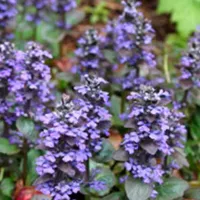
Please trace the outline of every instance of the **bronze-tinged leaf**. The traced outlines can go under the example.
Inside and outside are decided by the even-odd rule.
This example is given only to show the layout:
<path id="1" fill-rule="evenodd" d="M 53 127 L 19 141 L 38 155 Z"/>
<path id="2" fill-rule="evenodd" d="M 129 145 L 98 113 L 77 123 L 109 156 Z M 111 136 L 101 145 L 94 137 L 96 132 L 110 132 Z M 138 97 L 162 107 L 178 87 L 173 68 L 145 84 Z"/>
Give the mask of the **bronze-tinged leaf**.
<path id="1" fill-rule="evenodd" d="M 41 176 L 35 180 L 34 185 L 37 185 L 42 184 L 52 179 L 52 176 L 50 175 L 43 175 L 45 176 Z"/>
<path id="2" fill-rule="evenodd" d="M 155 143 L 150 140 L 146 140 L 146 141 L 141 142 L 141 147 L 150 154 L 153 155 L 155 155 L 158 149 L 158 147 Z"/>
<path id="3" fill-rule="evenodd" d="M 59 165 L 59 169 L 68 175 L 68 176 L 73 177 L 75 176 L 76 172 L 72 167 L 72 166 L 68 164 L 63 163 Z"/>
<path id="4" fill-rule="evenodd" d="M 120 149 L 115 152 L 114 151 L 113 158 L 114 160 L 124 162 L 128 160 L 128 153 L 124 150 L 121 148 Z"/>

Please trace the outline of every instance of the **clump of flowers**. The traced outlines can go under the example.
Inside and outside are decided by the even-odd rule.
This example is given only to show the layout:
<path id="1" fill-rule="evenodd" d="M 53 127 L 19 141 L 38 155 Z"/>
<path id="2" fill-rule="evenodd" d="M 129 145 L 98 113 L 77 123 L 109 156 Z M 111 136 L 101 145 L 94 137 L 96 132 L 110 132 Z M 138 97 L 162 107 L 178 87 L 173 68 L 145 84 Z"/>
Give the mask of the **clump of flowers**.
<path id="1" fill-rule="evenodd" d="M 38 158 L 37 163 L 36 161 L 37 166 L 36 170 L 40 176 L 40 180 L 38 185 L 38 189 L 42 191 L 43 193 L 51 195 L 55 200 L 61 200 L 70 199 L 71 194 L 76 193 L 80 190 L 80 185 L 83 179 L 83 172 L 85 172 L 85 167 L 84 162 L 91 156 L 86 147 L 87 133 L 85 133 L 84 127 L 81 126 L 82 122 L 82 117 L 84 113 L 80 110 L 78 106 L 66 96 L 63 99 L 60 105 L 57 106 L 57 110 L 55 112 L 47 114 L 43 119 L 46 128 L 40 135 L 41 139 L 41 143 L 43 147 L 46 151 L 45 155 Z M 44 178 L 48 176 L 48 179 Z"/>
<path id="2" fill-rule="evenodd" d="M 138 65 L 142 63 L 146 63 L 150 66 L 154 67 L 156 63 L 155 62 L 154 55 L 150 52 L 148 48 L 152 41 L 154 35 L 154 31 L 149 21 L 145 18 L 141 12 L 137 11 L 137 8 L 140 4 L 132 0 L 128 0 L 127 2 L 125 1 L 121 1 L 124 6 L 123 14 L 120 16 L 117 22 L 116 26 L 114 30 L 116 31 L 116 38 L 117 50 L 119 50 L 120 54 L 120 59 L 121 63 L 126 63 L 131 67 L 135 67 L 133 66 L 139 67 Z"/>
<path id="3" fill-rule="evenodd" d="M 20 77 L 24 82 L 24 86 L 22 90 L 19 92 L 21 92 L 21 96 L 19 97 L 19 101 L 24 104 L 25 102 L 25 107 L 23 104 L 24 115 L 27 115 L 35 118 L 36 120 L 45 113 L 48 108 L 48 105 L 52 103 L 54 99 L 54 95 L 52 93 L 53 86 L 50 81 L 51 77 L 50 68 L 45 63 L 46 60 L 52 58 L 51 53 L 50 55 L 48 51 L 42 49 L 42 47 L 35 43 L 31 42 L 26 46 L 26 51 L 23 56 L 24 56 L 23 60 L 24 60 L 25 67 L 24 68 L 21 72 Z"/>
<path id="4" fill-rule="evenodd" d="M 184 88 L 186 90 L 188 90 L 192 88 L 199 88 L 200 86 L 200 80 L 199 76 L 200 72 L 200 33 L 198 32 L 195 33 L 195 34 L 190 40 L 188 44 L 188 49 L 186 53 L 182 56 L 180 64 L 178 66 L 179 69 L 181 74 L 179 78 L 179 82 L 180 86 Z"/>
<path id="5" fill-rule="evenodd" d="M 14 101 L 11 100 L 14 95 L 15 98 L 17 91 L 15 85 L 17 82 L 18 84 L 18 79 L 16 75 L 16 71 L 23 69 L 20 65 L 16 65 L 16 53 L 15 48 L 13 44 L 8 42 L 5 42 L 0 44 L 0 66 L 1 64 L 0 71 L 0 88 L 1 94 L 0 101 L 1 105 L 0 110 L 0 114 L 1 118 L 4 118 L 9 124 L 12 122 L 12 118 L 9 114 L 9 109 L 14 105 Z"/>
<path id="6" fill-rule="evenodd" d="M 35 43 L 29 43 L 26 48 L 25 52 L 20 51 L 15 49 L 14 45 L 8 42 L 3 42 L 5 43 L 0 44 L 0 65 L 1 63 L 0 72 L 1 72 L 0 79 L 0 88 L 1 94 L 0 101 L 1 105 L 0 112 L 0 118 L 4 120 L 5 125 L 12 125 L 21 117 L 25 117 L 35 121 L 36 123 L 36 133 L 41 127 L 39 123 L 40 116 L 43 116 L 49 109 L 53 107 L 54 101 L 54 95 L 52 94 L 53 86 L 50 81 L 51 78 L 50 69 L 45 63 L 45 60 L 51 58 L 51 55 L 47 51 L 43 50 L 41 46 Z M 9 134 L 10 142 L 18 144 L 21 148 L 24 135 L 20 132 L 14 129 L 10 128 Z"/>
<path id="7" fill-rule="evenodd" d="M 103 79 L 84 75 L 85 85 L 74 87 L 80 97 L 80 98 L 71 101 L 68 97 L 64 97 L 61 104 L 57 107 L 57 111 L 49 114 L 42 118 L 46 128 L 40 135 L 41 139 L 41 145 L 46 150 L 46 154 L 37 160 L 37 171 L 41 178 L 38 188 L 46 194 L 50 194 L 55 200 L 70 199 L 71 194 L 76 193 L 80 190 L 80 186 L 83 182 L 85 178 L 84 175 L 86 172 L 86 161 L 95 153 L 102 149 L 102 138 L 109 135 L 110 117 L 111 117 L 107 110 L 100 105 L 107 103 L 108 99 L 108 94 L 100 89 L 100 85 L 105 82 Z M 98 183 L 91 180 L 89 176 L 86 183 L 94 187 Z M 43 177 L 50 177 L 47 179 Z"/>
<path id="8" fill-rule="evenodd" d="M 0 40 L 5 39 L 10 39 L 12 36 L 12 34 L 8 34 L 7 31 L 7 29 L 10 24 L 15 17 L 17 13 L 17 9 L 16 7 L 17 1 L 15 0 L 1 0 L 0 3 L 0 38 L 1 38 Z"/>
<path id="9" fill-rule="evenodd" d="M 6 110 L 18 117 L 22 116 L 31 117 L 35 119 L 42 115 L 47 108 L 49 103 L 53 101 L 54 97 L 51 93 L 52 86 L 50 82 L 51 75 L 50 74 L 50 68 L 45 64 L 45 60 L 51 58 L 51 56 L 48 52 L 43 50 L 40 46 L 32 42 L 28 44 L 26 52 L 19 51 L 15 49 L 13 44 L 6 42 L 1 45 L 1 53 L 0 57 L 1 67 L 1 83 L 3 92 L 2 101 L 5 106 L 6 107 L 2 106 L 1 109 Z"/>
<path id="10" fill-rule="evenodd" d="M 49 2 L 49 0 L 28 0 L 24 1 L 24 3 L 26 7 L 26 20 L 30 22 L 32 22 L 36 24 L 40 23 L 41 21 L 45 19 L 46 15 L 46 12 L 48 8 Z"/>
<path id="11" fill-rule="evenodd" d="M 141 4 L 132 0 L 127 1 L 122 1 L 123 6 L 124 4 L 124 9 L 122 14 L 114 24 L 114 26 L 108 26 L 107 35 L 107 40 L 109 43 L 113 40 L 114 42 L 114 48 L 117 53 L 119 62 L 128 66 L 128 71 L 122 81 L 122 85 L 124 89 L 133 89 L 133 87 L 139 87 L 139 85 L 144 83 L 143 79 L 145 78 L 140 78 L 141 67 L 145 65 L 152 68 L 156 66 L 155 56 L 151 52 L 151 47 L 150 45 L 154 36 L 154 30 L 152 27 L 150 22 L 144 17 L 142 13 L 137 10 L 137 7 Z M 110 40 L 109 34 L 114 39 Z M 113 35 L 110 34 L 112 27 Z M 134 81 L 129 80 L 135 80 Z"/>
<path id="12" fill-rule="evenodd" d="M 77 5 L 76 0 L 50 0 L 51 2 L 51 10 L 56 13 L 57 17 L 58 15 L 58 20 L 56 24 L 59 28 L 64 29 L 68 29 L 72 26 L 71 25 L 67 23 L 66 18 L 67 13 L 68 13 L 77 7 Z"/>
<path id="13" fill-rule="evenodd" d="M 166 162 L 167 157 L 169 156 L 173 157 L 173 154 L 177 152 L 177 148 L 183 148 L 185 139 L 186 129 L 184 125 L 182 125 L 180 121 L 184 116 L 183 114 L 173 110 L 171 110 L 165 105 L 169 100 L 170 96 L 168 92 L 162 90 L 158 91 L 149 86 L 141 86 L 140 91 L 138 92 L 133 92 L 128 96 L 128 100 L 132 103 L 128 110 L 130 110 L 123 116 L 126 122 L 125 126 L 131 130 L 130 133 L 126 134 L 122 143 L 121 146 L 125 151 L 127 155 L 125 165 L 126 170 L 136 179 L 141 179 L 145 183 L 155 186 L 155 182 L 161 184 L 163 181 L 163 175 L 170 172 L 171 169 L 181 167 L 176 161 L 170 162 L 171 163 Z M 151 195 L 156 196 L 156 190 Z"/>
<path id="14" fill-rule="evenodd" d="M 82 74 L 87 74 L 89 73 L 98 74 L 103 72 L 103 69 L 100 68 L 100 61 L 102 57 L 102 54 L 99 45 L 99 37 L 97 31 L 93 29 L 89 29 L 91 30 L 86 31 L 84 35 L 78 42 L 79 47 L 75 52 L 79 62 L 75 68 L 75 70 Z"/>

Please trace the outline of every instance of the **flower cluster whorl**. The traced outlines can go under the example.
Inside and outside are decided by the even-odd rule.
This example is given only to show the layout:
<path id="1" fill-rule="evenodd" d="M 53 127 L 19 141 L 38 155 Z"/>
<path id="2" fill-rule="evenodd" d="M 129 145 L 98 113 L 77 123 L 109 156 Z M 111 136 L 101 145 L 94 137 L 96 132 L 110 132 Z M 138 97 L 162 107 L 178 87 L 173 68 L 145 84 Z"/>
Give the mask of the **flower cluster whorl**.
<path id="1" fill-rule="evenodd" d="M 86 119 L 87 123 L 85 128 L 88 135 L 89 141 L 90 139 L 89 145 L 88 147 L 90 152 L 93 153 L 100 151 L 102 147 L 102 141 L 104 137 L 108 137 L 109 135 L 109 129 L 111 124 L 110 119 L 111 121 L 111 116 L 109 112 L 104 106 L 109 104 L 109 98 L 108 93 L 101 90 L 101 85 L 106 83 L 107 82 L 103 79 L 92 75 L 85 74 L 83 78 L 84 82 L 84 85 L 75 87 L 75 89 L 80 97 L 79 103 L 80 103 L 87 114 Z"/>
<path id="2" fill-rule="evenodd" d="M 20 78 L 22 82 L 23 86 L 18 93 L 18 109 L 21 110 L 21 115 L 32 117 L 37 121 L 46 111 L 51 104 L 51 105 L 55 98 L 52 92 L 53 86 L 50 81 L 51 77 L 50 68 L 45 64 L 45 60 L 53 58 L 51 56 L 47 51 L 43 50 L 41 46 L 35 43 L 31 42 L 27 45 L 25 53 L 22 54 L 20 62 L 22 63 L 24 67 L 20 73 Z"/>
<path id="3" fill-rule="evenodd" d="M 79 47 L 75 52 L 78 59 L 78 66 L 76 66 L 76 69 L 79 73 L 84 74 L 92 73 L 99 74 L 100 70 L 100 59 L 102 58 L 102 54 L 99 45 L 99 37 L 97 31 L 93 29 L 89 29 L 91 30 L 86 31 L 83 37 L 79 39 L 78 43 Z"/>
<path id="4" fill-rule="evenodd" d="M 170 97 L 169 93 L 165 91 L 161 90 L 156 93 L 155 89 L 149 86 L 141 86 L 140 91 L 138 92 L 133 92 L 128 96 L 128 100 L 132 102 L 128 112 L 123 116 L 126 122 L 125 126 L 131 129 L 131 132 L 125 135 L 124 139 L 121 146 L 127 153 L 127 161 L 125 162 L 125 166 L 126 170 L 130 172 L 134 178 L 139 178 L 145 183 L 149 184 L 162 183 L 162 176 L 169 171 L 173 167 L 171 163 L 166 164 L 166 160 L 167 156 L 172 156 L 177 150 L 177 148 L 184 148 L 183 144 L 185 140 L 186 130 L 185 126 L 180 123 L 180 121 L 184 116 L 183 114 L 173 110 L 171 110 L 164 104 L 169 103 Z M 177 168 L 178 163 L 176 163 Z"/>
<path id="5" fill-rule="evenodd" d="M 156 64 L 154 56 L 150 51 L 148 48 L 151 43 L 154 36 L 154 31 L 150 23 L 147 19 L 145 19 L 142 13 L 138 11 L 137 12 L 137 8 L 140 4 L 132 0 L 128 0 L 126 3 L 126 1 L 122 1 L 123 6 L 124 4 L 124 9 L 123 13 L 119 18 L 116 24 L 115 30 L 116 32 L 116 48 L 120 53 L 120 62 L 122 63 L 126 63 L 132 67 L 139 64 L 145 63 L 150 66 L 154 67 Z"/>

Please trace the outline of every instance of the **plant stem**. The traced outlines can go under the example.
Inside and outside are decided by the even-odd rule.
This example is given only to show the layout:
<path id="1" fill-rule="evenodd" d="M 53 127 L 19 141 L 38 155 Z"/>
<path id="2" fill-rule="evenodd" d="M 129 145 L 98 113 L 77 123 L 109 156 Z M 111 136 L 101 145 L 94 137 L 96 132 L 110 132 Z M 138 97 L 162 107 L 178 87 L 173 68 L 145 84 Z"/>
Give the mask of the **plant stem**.
<path id="1" fill-rule="evenodd" d="M 27 165 L 28 155 L 27 157 L 28 145 L 27 140 L 28 139 L 24 138 L 23 143 L 23 172 L 22 176 L 24 185 L 26 185 L 27 171 Z"/>
<path id="2" fill-rule="evenodd" d="M 4 120 L 4 128 L 3 137 L 7 138 L 9 134 L 9 126 Z"/>
<path id="3" fill-rule="evenodd" d="M 5 169 L 4 168 L 0 168 L 0 180 L 1 182 L 4 176 L 4 173 Z"/>
<path id="4" fill-rule="evenodd" d="M 169 71 L 168 60 L 168 56 L 166 53 L 164 56 L 164 68 L 165 76 L 167 83 L 171 83 L 171 79 Z"/>
<path id="5" fill-rule="evenodd" d="M 123 91 L 122 93 L 121 106 L 121 112 L 122 114 L 125 110 L 126 96 L 126 91 Z"/>
<path id="6" fill-rule="evenodd" d="M 189 89 L 187 89 L 184 93 L 184 94 L 183 98 L 181 102 L 182 104 L 185 103 L 187 104 L 187 100 L 189 92 Z"/>
<path id="7" fill-rule="evenodd" d="M 37 39 L 37 25 L 35 25 L 33 31 L 33 41 L 36 41 Z"/>

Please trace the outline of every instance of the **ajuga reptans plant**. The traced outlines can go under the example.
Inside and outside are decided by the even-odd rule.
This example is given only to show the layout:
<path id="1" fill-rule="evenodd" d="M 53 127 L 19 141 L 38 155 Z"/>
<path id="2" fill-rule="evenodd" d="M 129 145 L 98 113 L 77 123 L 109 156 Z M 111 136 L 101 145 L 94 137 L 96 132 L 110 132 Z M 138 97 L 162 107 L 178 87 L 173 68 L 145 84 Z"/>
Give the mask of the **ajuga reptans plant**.
<path id="1" fill-rule="evenodd" d="M 27 47 L 25 52 L 20 51 L 15 49 L 14 45 L 8 42 L 5 42 L 0 45 L 0 60 L 1 66 L 0 68 L 1 74 L 0 78 L 2 95 L 0 99 L 1 103 L 0 115 L 6 124 L 13 124 L 18 118 L 23 117 L 29 118 L 37 122 L 40 122 L 40 117 L 46 112 L 53 106 L 54 96 L 52 92 L 53 86 L 50 81 L 51 76 L 50 73 L 50 68 L 45 64 L 45 60 L 51 58 L 50 54 L 35 43 L 28 43 Z M 15 142 L 20 138 L 17 136 L 23 137 L 24 134 L 14 131 L 11 138 L 11 142 Z"/>
<path id="2" fill-rule="evenodd" d="M 11 39 L 13 35 L 9 33 L 7 33 L 9 27 L 15 17 L 17 13 L 17 7 L 16 9 L 17 4 L 17 0 L 0 0 L 0 41 L 7 39 Z"/>
<path id="3" fill-rule="evenodd" d="M 191 89 L 196 89 L 200 88 L 200 33 L 198 30 L 191 39 L 190 37 L 190 39 L 188 43 L 188 48 L 186 52 L 184 53 L 178 66 L 177 66 L 180 72 L 180 76 L 178 79 L 178 87 L 183 89 L 184 91 L 184 96 L 182 102 L 183 104 L 185 100 L 187 103 L 188 101 L 189 93 L 193 90 Z"/>
<path id="4" fill-rule="evenodd" d="M 77 91 L 79 98 L 72 100 L 65 96 L 61 103 L 57 108 L 55 112 L 47 114 L 46 116 L 42 118 L 46 128 L 40 135 L 41 139 L 40 146 L 42 146 L 46 151 L 45 155 L 37 159 L 37 171 L 40 176 L 39 180 L 36 183 L 39 189 L 46 194 L 50 194 L 55 200 L 70 199 L 73 194 L 79 192 L 81 184 L 89 184 L 92 188 L 102 184 L 91 180 L 87 170 L 89 158 L 95 153 L 101 150 L 102 146 L 102 138 L 108 136 L 109 132 L 108 132 L 110 125 L 110 115 L 107 110 L 100 105 L 102 103 L 107 103 L 108 99 L 108 94 L 100 89 L 100 85 L 106 81 L 102 79 L 85 75 L 84 78 L 85 82 L 83 86 L 78 86 L 74 89 Z"/>
<path id="5" fill-rule="evenodd" d="M 167 162 L 167 157 L 173 158 L 173 155 L 180 149 L 184 148 L 183 142 L 185 142 L 186 130 L 185 126 L 181 124 L 180 120 L 185 116 L 177 111 L 169 109 L 165 104 L 170 101 L 170 96 L 168 92 L 162 90 L 158 91 L 149 86 L 141 86 L 139 92 L 132 92 L 127 98 L 131 103 L 127 113 L 123 115 L 124 120 L 126 121 L 125 126 L 130 129 L 129 133 L 125 135 L 119 151 L 125 151 L 126 153 L 124 166 L 133 178 L 139 179 L 153 187 L 157 184 L 162 184 L 164 175 L 170 173 L 172 169 L 176 169 L 182 167 L 179 163 L 174 160 Z M 155 197 L 157 193 L 156 191 L 152 191 L 152 197 Z"/>
<path id="6" fill-rule="evenodd" d="M 117 53 L 119 62 L 128 66 L 128 71 L 122 81 L 122 85 L 124 89 L 133 89 L 134 86 L 139 87 L 140 84 L 146 83 L 146 79 L 144 77 L 140 77 L 141 66 L 146 65 L 152 69 L 156 65 L 155 56 L 151 52 L 151 47 L 150 45 L 154 36 L 154 31 L 151 24 L 148 20 L 144 18 L 143 14 L 137 10 L 137 6 L 141 5 L 133 0 L 129 0 L 127 1 L 122 1 L 123 6 L 124 4 L 124 9 L 122 14 L 117 20 L 112 27 L 113 34 L 112 35 L 114 43 L 114 48 Z M 110 35 L 110 29 L 106 29 L 109 31 L 106 33 Z M 112 41 L 107 38 L 109 43 Z"/>
<path id="7" fill-rule="evenodd" d="M 103 70 L 104 69 L 100 68 L 100 61 L 102 57 L 102 54 L 99 45 L 99 37 L 97 31 L 93 29 L 91 29 L 86 31 L 83 37 L 79 39 L 78 44 L 79 46 L 75 53 L 77 53 L 76 54 L 78 61 L 77 66 L 74 67 L 74 70 L 82 74 L 86 74 L 91 73 L 101 75 L 99 74 L 103 72 Z"/>

